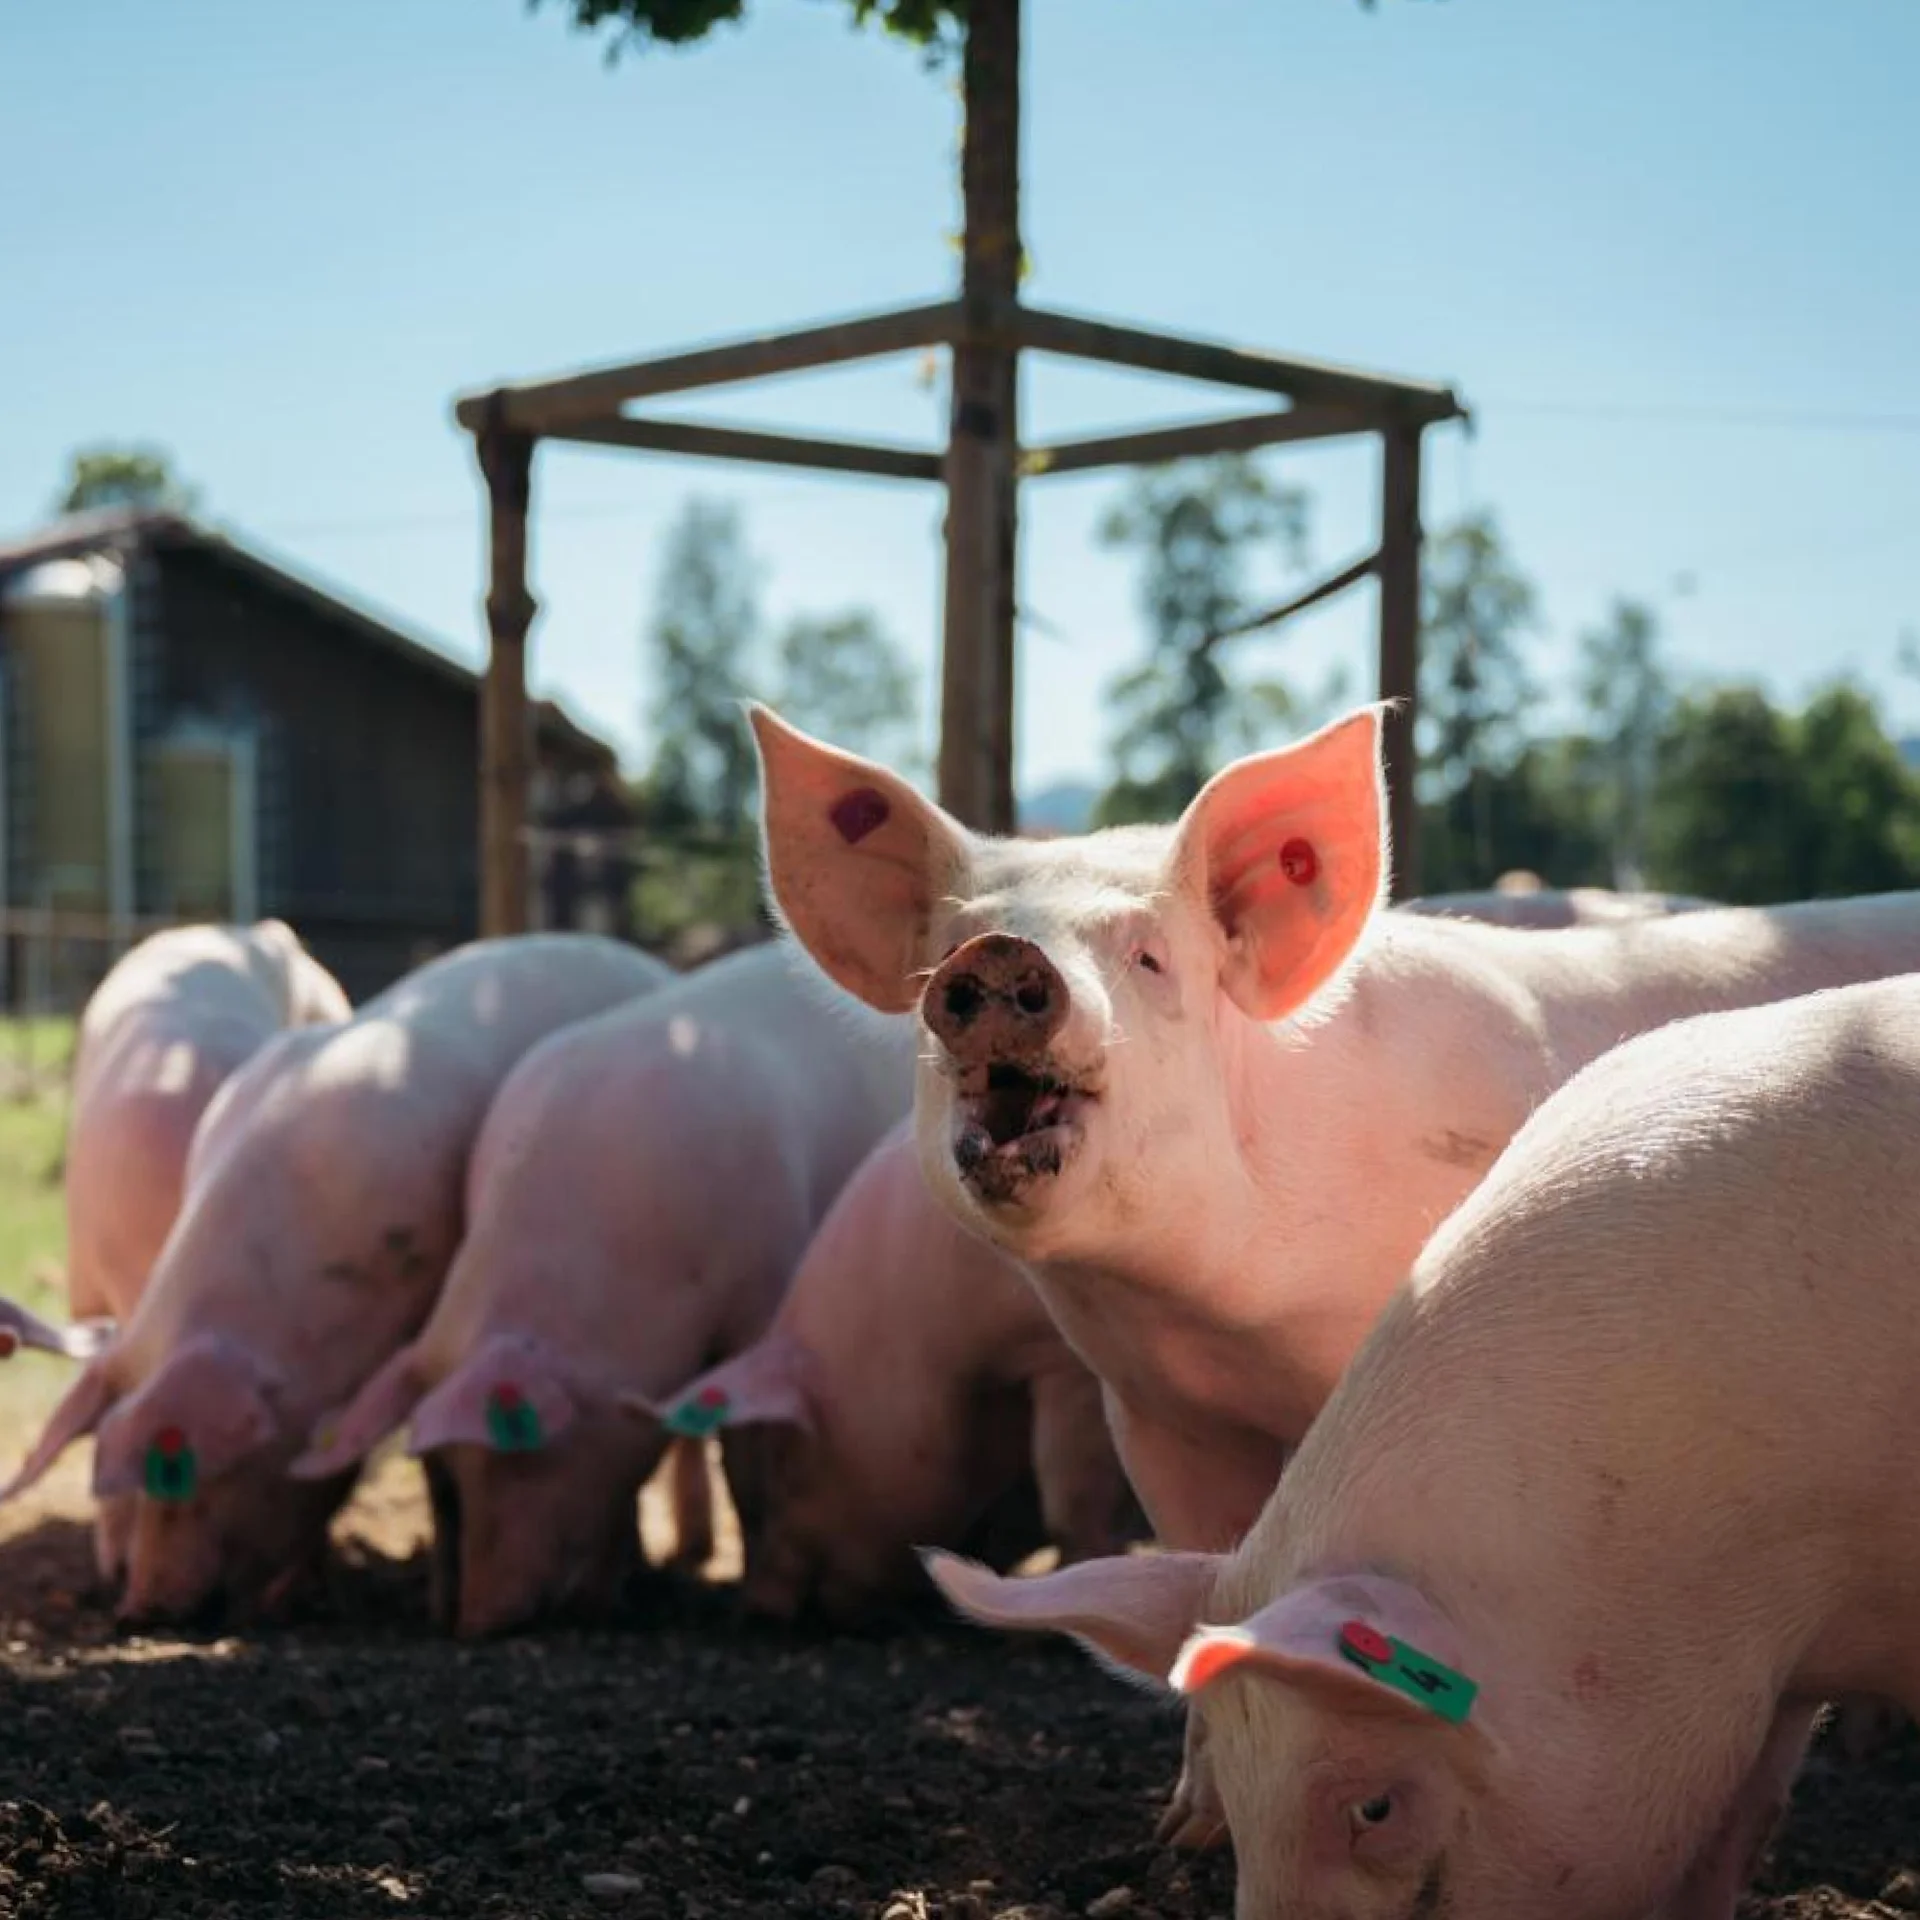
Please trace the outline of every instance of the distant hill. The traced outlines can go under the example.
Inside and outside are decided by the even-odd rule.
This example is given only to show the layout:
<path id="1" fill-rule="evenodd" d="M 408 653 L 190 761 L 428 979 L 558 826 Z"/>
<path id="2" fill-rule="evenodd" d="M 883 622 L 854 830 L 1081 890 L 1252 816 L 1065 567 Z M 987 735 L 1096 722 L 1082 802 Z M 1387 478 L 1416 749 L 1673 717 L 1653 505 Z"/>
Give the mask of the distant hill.
<path id="1" fill-rule="evenodd" d="M 1020 800 L 1018 807 L 1019 826 L 1022 831 L 1042 830 L 1060 834 L 1076 834 L 1086 831 L 1102 788 L 1090 782 L 1066 780 L 1055 782 Z"/>

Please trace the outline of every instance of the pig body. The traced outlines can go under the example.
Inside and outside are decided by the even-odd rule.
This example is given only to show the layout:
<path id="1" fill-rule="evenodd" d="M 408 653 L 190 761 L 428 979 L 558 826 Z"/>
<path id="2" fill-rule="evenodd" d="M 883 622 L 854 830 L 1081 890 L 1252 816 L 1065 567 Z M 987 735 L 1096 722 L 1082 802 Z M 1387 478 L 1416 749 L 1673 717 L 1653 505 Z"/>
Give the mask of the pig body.
<path id="1" fill-rule="evenodd" d="M 274 1606 L 321 1557 L 327 1521 L 352 1482 L 349 1475 L 317 1487 L 288 1486 L 283 1470 L 321 1409 L 344 1398 L 425 1319 L 460 1234 L 466 1158 L 491 1096 L 518 1058 L 545 1035 L 671 978 L 661 965 L 615 942 L 568 934 L 474 943 L 420 969 L 337 1025 L 287 1033 L 268 1043 L 220 1088 L 196 1137 L 186 1200 L 131 1318 L 74 1385 L 7 1493 L 29 1486 L 73 1439 L 98 1429 L 93 1488 L 104 1501 L 133 1498 L 123 1618 L 187 1618 L 218 1597 Z"/>
<path id="2" fill-rule="evenodd" d="M 1425 915 L 1443 915 L 1513 927 L 1551 929 L 1590 925 L 1607 925 L 1665 915 L 1698 911 L 1717 903 L 1689 896 L 1651 892 L 1623 892 L 1591 887 L 1548 889 L 1536 884 L 1424 896 L 1406 903 L 1405 911 Z"/>
<path id="3" fill-rule="evenodd" d="M 867 1150 L 910 1104 L 914 1035 L 907 1021 L 882 1022 L 840 1003 L 782 946 L 763 946 L 708 965 L 665 992 L 554 1037 L 524 1059 L 495 1101 L 473 1161 L 472 1225 L 432 1319 L 335 1420 L 323 1424 L 297 1474 L 326 1480 L 411 1417 L 413 1450 L 426 1456 L 436 1511 L 437 1609 L 466 1635 L 494 1632 L 558 1610 L 603 1609 L 638 1563 L 635 1498 L 671 1439 L 658 1423 L 622 1407 L 624 1390 L 663 1395 L 710 1363 L 747 1345 L 766 1327 L 819 1219 Z M 697 1444 L 683 1474 L 682 1546 L 700 1535 L 705 1449 Z"/>
<path id="4" fill-rule="evenodd" d="M 167 929 L 137 944 L 108 972 L 83 1012 L 77 1040 L 64 1183 L 69 1311 L 75 1321 L 120 1320 L 133 1310 L 180 1206 L 191 1145 L 203 1113 L 227 1078 L 282 1029 L 345 1019 L 350 1010 L 343 992 L 282 922 L 267 920 L 248 927 L 207 925 Z M 97 1343 L 93 1335 L 38 1326 L 27 1330 L 24 1343 L 84 1354 Z"/>
<path id="5" fill-rule="evenodd" d="M 1824 1699 L 1879 1697 L 1920 1712 L 1911 1598 L 1920 1590 L 1920 1520 L 1898 1466 L 1919 1448 L 1920 982 L 1910 977 L 1682 1023 L 1631 1041 L 1572 1080 L 1532 1118 L 1479 1190 L 1436 1234 L 1349 1370 L 1252 1533 L 1234 1555 L 1088 1564 L 1063 1581 L 1001 1583 L 956 1564 L 939 1574 L 960 1603 L 1011 1626 L 1061 1625 L 1197 1696 L 1240 1862 L 1242 1916 L 1383 1916 L 1444 1908 L 1483 1919 L 1730 1920 Z M 1352 1662 L 1350 1623 L 1479 1688 L 1463 1721 L 1448 1721 Z"/>
<path id="6" fill-rule="evenodd" d="M 1105 1429 L 1097 1383 L 1066 1347 L 1017 1266 L 990 1243 L 962 1229 L 925 1189 L 909 1121 L 902 1121 L 868 1157 L 826 1216 L 770 1329 L 750 1348 L 681 1390 L 676 1406 L 713 1410 L 745 1536 L 745 1599 L 752 1610 L 787 1619 L 812 1606 L 838 1624 L 863 1621 L 919 1585 L 915 1545 L 967 1546 L 981 1527 L 1000 1534 L 995 1548 L 1008 1565 L 1051 1540 L 1067 1562 L 1117 1550 L 1128 1532 L 1128 1491 Z"/>

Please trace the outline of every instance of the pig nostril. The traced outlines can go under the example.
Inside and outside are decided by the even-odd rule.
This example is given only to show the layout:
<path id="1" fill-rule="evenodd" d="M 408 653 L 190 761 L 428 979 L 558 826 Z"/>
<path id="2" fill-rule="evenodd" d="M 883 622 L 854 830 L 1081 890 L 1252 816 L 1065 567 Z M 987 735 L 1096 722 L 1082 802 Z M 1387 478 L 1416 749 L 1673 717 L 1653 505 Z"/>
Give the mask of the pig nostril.
<path id="1" fill-rule="evenodd" d="M 1015 998 L 1019 1009 L 1030 1016 L 1040 1016 L 1048 1010 L 1051 997 L 1049 987 L 1043 979 L 1025 983 L 1017 991 Z"/>
<path id="2" fill-rule="evenodd" d="M 979 1014 L 985 999 L 978 982 L 964 976 L 949 983 L 944 994 L 945 1010 L 952 1019 L 963 1025 L 969 1023 Z"/>

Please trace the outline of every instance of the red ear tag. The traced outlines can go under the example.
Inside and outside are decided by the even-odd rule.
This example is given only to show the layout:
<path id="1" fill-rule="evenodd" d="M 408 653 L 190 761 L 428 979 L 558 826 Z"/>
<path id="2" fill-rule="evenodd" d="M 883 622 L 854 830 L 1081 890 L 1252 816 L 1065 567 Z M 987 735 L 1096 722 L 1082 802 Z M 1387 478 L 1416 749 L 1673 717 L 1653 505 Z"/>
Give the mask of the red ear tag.
<path id="1" fill-rule="evenodd" d="M 1365 1622 L 1358 1620 L 1348 1620 L 1340 1628 L 1340 1641 L 1343 1649 L 1369 1665 L 1385 1665 L 1393 1660 L 1393 1646 L 1387 1638 Z"/>
<path id="2" fill-rule="evenodd" d="M 890 816 L 891 808 L 884 796 L 874 789 L 863 787 L 848 792 L 835 802 L 829 811 L 829 819 L 847 844 L 856 844 L 883 825 Z"/>
<path id="3" fill-rule="evenodd" d="M 18 1335 L 12 1328 L 0 1328 L 0 1359 L 10 1358 L 18 1349 L 21 1343 Z"/>
<path id="4" fill-rule="evenodd" d="M 177 1426 L 169 1426 L 157 1432 L 153 1444 L 162 1455 L 171 1457 L 180 1454 L 186 1445 L 184 1431 Z"/>
<path id="5" fill-rule="evenodd" d="M 1283 844 L 1278 857 L 1282 870 L 1289 881 L 1297 885 L 1309 885 L 1318 875 L 1320 863 L 1318 855 L 1312 844 L 1304 838 L 1293 838 Z"/>
<path id="6" fill-rule="evenodd" d="M 494 1403 L 504 1411 L 511 1412 L 519 1407 L 523 1397 L 516 1384 L 509 1381 L 502 1381 L 496 1385 L 491 1396 Z"/>

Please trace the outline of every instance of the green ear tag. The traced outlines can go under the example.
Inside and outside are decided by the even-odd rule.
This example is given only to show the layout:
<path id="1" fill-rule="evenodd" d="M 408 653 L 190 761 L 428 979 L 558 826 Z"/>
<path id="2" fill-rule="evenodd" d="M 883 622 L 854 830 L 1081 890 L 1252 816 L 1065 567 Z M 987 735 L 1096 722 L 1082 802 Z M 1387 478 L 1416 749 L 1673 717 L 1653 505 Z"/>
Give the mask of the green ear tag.
<path id="1" fill-rule="evenodd" d="M 512 1382 L 502 1382 L 493 1388 L 486 1403 L 486 1422 L 490 1442 L 498 1450 L 508 1452 L 538 1451 L 544 1440 L 539 1414 Z"/>
<path id="2" fill-rule="evenodd" d="M 157 1434 L 147 1450 L 144 1465 L 144 1489 L 151 1498 L 166 1501 L 184 1501 L 193 1498 L 197 1483 L 197 1458 L 179 1428 L 170 1426 Z"/>
<path id="3" fill-rule="evenodd" d="M 683 1437 L 704 1438 L 727 1424 L 730 1414 L 730 1402 L 726 1393 L 717 1387 L 707 1387 L 693 1398 L 683 1402 L 669 1413 L 662 1422 L 664 1430 Z"/>
<path id="4" fill-rule="evenodd" d="M 1448 1722 L 1457 1724 L 1466 1720 L 1478 1690 L 1477 1684 L 1402 1641 L 1385 1635 L 1361 1620 L 1348 1620 L 1339 1631 L 1339 1649 L 1343 1656 L 1381 1683 L 1393 1688 Z"/>

